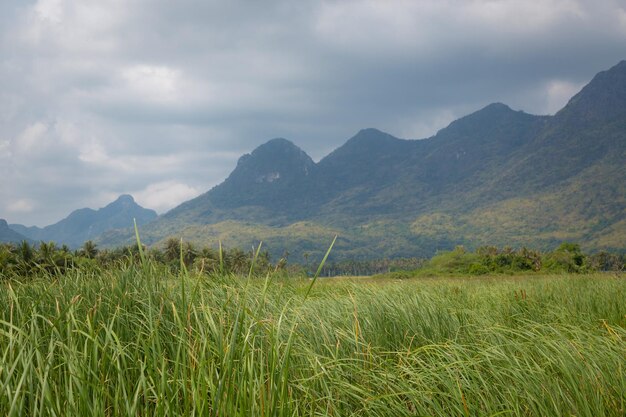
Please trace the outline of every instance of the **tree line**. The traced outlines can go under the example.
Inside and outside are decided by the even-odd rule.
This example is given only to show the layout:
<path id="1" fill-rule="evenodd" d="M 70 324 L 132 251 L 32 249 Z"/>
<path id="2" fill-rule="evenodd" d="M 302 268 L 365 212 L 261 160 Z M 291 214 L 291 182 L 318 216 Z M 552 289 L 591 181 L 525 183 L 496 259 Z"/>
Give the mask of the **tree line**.
<path id="1" fill-rule="evenodd" d="M 138 245 L 121 246 L 115 249 L 101 249 L 92 241 L 85 242 L 80 249 L 72 250 L 66 245 L 59 246 L 53 242 L 42 242 L 34 244 L 24 241 L 18 244 L 8 243 L 0 244 L 0 277 L 20 277 L 33 275 L 44 272 L 53 275 L 59 275 L 72 268 L 108 268 L 117 266 L 141 263 L 141 252 Z M 275 271 L 285 268 L 286 262 L 283 258 L 272 264 L 268 251 L 254 249 L 247 251 L 237 248 L 223 248 L 199 247 L 189 242 L 183 242 L 174 238 L 166 240 L 162 246 L 147 248 L 143 245 L 141 249 L 146 258 L 152 262 L 164 265 L 173 270 L 183 268 L 207 274 L 217 272 L 239 274 L 249 273 L 254 262 L 253 273 L 264 274 L 270 271 Z"/>
<path id="2" fill-rule="evenodd" d="M 325 263 L 321 271 L 321 276 L 352 275 L 367 275 L 391 273 L 399 277 L 419 275 L 457 274 L 480 275 L 485 274 L 537 272 L 546 273 L 581 273 L 599 271 L 613 271 L 620 272 L 626 270 L 626 254 L 607 253 L 603 251 L 592 254 L 585 254 L 577 243 L 563 243 L 553 251 L 543 252 L 526 248 L 483 246 L 471 251 L 460 245 L 453 250 L 440 252 L 430 259 L 409 258 L 357 260 L 343 260 Z M 6 243 L 0 245 L 0 278 L 31 276 L 43 272 L 53 275 L 62 274 L 70 268 L 107 268 L 141 262 L 141 252 L 138 245 L 130 245 L 112 249 L 101 249 L 92 241 L 86 241 L 80 249 L 72 250 L 66 245 L 59 246 L 52 242 L 33 244 L 24 241 L 18 244 Z M 265 274 L 272 271 L 285 271 L 290 275 L 309 276 L 318 265 L 288 265 L 286 256 L 273 263 L 268 251 L 252 249 L 248 251 L 237 248 L 223 248 L 199 247 L 191 243 L 169 238 L 160 246 L 148 248 L 142 246 L 142 250 L 147 259 L 175 271 L 181 268 L 202 273 L 221 273 L 248 274 L 252 268 L 254 274 Z"/>
<path id="3" fill-rule="evenodd" d="M 463 246 L 458 246 L 453 250 L 440 252 L 430 259 L 424 262 L 421 267 L 413 271 L 408 275 L 442 275 L 451 274 L 474 275 L 497 274 L 538 273 L 582 273 L 608 271 L 621 272 L 626 270 L 626 254 L 611 253 L 604 251 L 591 254 L 585 254 L 577 243 L 563 242 L 555 250 L 543 252 L 525 247 L 517 249 L 507 246 L 500 248 L 493 246 L 482 246 L 473 251 L 468 250 Z M 406 275 L 406 272 L 399 272 L 398 276 Z"/>

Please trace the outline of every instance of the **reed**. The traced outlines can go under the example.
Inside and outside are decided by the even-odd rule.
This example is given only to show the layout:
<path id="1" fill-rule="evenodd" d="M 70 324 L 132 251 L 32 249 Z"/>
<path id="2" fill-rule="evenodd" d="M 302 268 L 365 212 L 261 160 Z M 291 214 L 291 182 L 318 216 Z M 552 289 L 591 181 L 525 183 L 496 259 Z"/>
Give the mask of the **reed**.
<path id="1" fill-rule="evenodd" d="M 313 287 L 310 280 L 269 275 L 264 278 L 218 274 L 208 276 L 182 270 L 177 274 L 146 261 L 141 265 L 89 271 L 71 270 L 58 277 L 43 275 L 27 281 L 0 282 L 0 415 L 13 416 L 189 416 L 313 416 L 318 415 L 545 416 L 558 415 L 597 416 L 624 416 L 626 411 L 626 279 L 614 276 L 500 277 L 388 280 L 347 280 L 319 279 Z"/>

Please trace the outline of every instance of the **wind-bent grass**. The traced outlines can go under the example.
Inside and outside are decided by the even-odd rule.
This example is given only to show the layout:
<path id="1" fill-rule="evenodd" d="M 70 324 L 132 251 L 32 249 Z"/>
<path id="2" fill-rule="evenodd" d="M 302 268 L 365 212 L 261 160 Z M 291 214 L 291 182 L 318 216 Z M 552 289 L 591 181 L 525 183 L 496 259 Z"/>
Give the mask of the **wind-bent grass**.
<path id="1" fill-rule="evenodd" d="M 175 415 L 246 416 L 382 415 L 491 416 L 622 416 L 626 414 L 626 279 L 607 276 L 455 279 L 431 279 L 379 282 L 372 280 L 321 280 L 309 291 L 309 280 L 221 276 L 171 275 L 153 264 L 98 272 L 72 271 L 52 282 L 48 276 L 29 282 L 0 283 L 0 415 L 67 416 L 171 416 Z"/>

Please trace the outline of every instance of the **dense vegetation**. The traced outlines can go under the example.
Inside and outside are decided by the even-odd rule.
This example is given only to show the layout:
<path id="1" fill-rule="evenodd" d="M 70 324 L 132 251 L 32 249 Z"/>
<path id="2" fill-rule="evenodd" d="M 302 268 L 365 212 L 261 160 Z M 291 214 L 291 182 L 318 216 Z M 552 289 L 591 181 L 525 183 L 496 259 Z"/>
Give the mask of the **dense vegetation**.
<path id="1" fill-rule="evenodd" d="M 42 272 L 52 276 L 62 275 L 71 270 L 97 271 L 102 268 L 114 268 L 139 264 L 144 259 L 175 273 L 183 269 L 207 274 L 215 272 L 240 274 L 249 272 L 254 262 L 254 274 L 265 274 L 271 271 L 283 270 L 287 262 L 282 258 L 273 265 L 270 261 L 269 253 L 261 250 L 261 246 L 249 252 L 245 252 L 238 248 L 223 248 L 213 249 L 209 247 L 198 248 L 188 242 L 170 239 L 163 246 L 148 249 L 137 245 L 124 246 L 113 250 L 107 249 L 100 250 L 92 241 L 85 242 L 81 249 L 73 251 L 66 245 L 59 247 L 53 242 L 41 242 L 35 246 L 25 241 L 20 244 L 0 244 L 0 278 L 15 278 L 19 279 L 35 276 Z"/>
<path id="2" fill-rule="evenodd" d="M 626 270 L 626 254 L 603 252 L 584 254 L 579 245 L 572 243 L 564 243 L 554 250 L 543 252 L 526 248 L 516 249 L 509 247 L 499 248 L 492 246 L 479 247 L 474 253 L 460 246 L 451 251 L 442 251 L 429 260 L 415 257 L 405 258 L 358 259 L 326 261 L 319 272 L 321 276 L 355 275 L 367 275 L 391 273 L 395 277 L 454 275 L 583 273 Z M 272 271 L 281 271 L 292 276 L 313 276 L 321 259 L 306 252 L 301 259 L 294 258 L 287 252 L 273 263 L 269 252 L 258 247 L 245 251 L 239 248 L 223 248 L 220 243 L 217 248 L 197 246 L 191 243 L 171 238 L 152 248 L 143 248 L 146 259 L 176 272 L 182 268 L 206 274 L 217 272 L 241 274 L 249 272 L 254 261 L 254 275 L 262 275 Z M 21 278 L 35 275 L 42 270 L 53 275 L 61 275 L 69 269 L 91 269 L 115 267 L 120 264 L 131 265 L 141 262 L 140 252 L 136 244 L 113 249 L 99 249 L 95 243 L 88 241 L 79 249 L 73 251 L 66 245 L 59 247 L 54 242 L 42 242 L 34 244 L 24 241 L 20 244 L 0 243 L 0 277 Z"/>
<path id="3" fill-rule="evenodd" d="M 160 263 L 146 260 L 136 263 L 119 263 L 112 268 L 74 268 L 54 276 L 42 268 L 27 280 L 5 280 L 0 283 L 0 415 L 63 416 L 138 416 L 209 415 L 213 416 L 414 415 L 451 416 L 488 415 L 535 416 L 559 415 L 596 416 L 623 416 L 626 411 L 626 279 L 612 275 L 580 275 L 454 279 L 389 280 L 377 279 L 313 281 L 267 275 L 260 277 L 214 273 L 208 275 L 172 269 Z"/>
<path id="4" fill-rule="evenodd" d="M 433 415 L 437 416 L 500 415 L 524 416 L 533 415 L 622 416 L 626 410 L 626 281 L 623 276 L 625 256 L 606 253 L 584 254 L 577 244 L 566 243 L 550 252 L 484 246 L 473 253 L 460 247 L 427 260 L 407 259 L 333 262 L 320 265 L 317 274 L 405 270 L 371 278 L 319 280 L 304 279 L 312 265 L 288 266 L 284 257 L 272 265 L 267 251 L 199 247 L 172 238 L 151 250 L 140 244 L 104 251 L 89 240 L 77 251 L 50 243 L 0 244 L 0 415 L 14 416 L 259 415 L 277 416 L 320 415 Z M 455 278 L 451 276 L 479 274 L 488 277 Z M 422 275 L 438 279 L 405 279 Z M 610 269 L 614 274 L 588 274 Z"/>
<path id="5" fill-rule="evenodd" d="M 393 274 L 394 277 L 427 276 L 458 275 L 513 274 L 537 274 L 584 273 L 604 271 L 620 272 L 626 270 L 626 255 L 601 251 L 590 255 L 583 253 L 578 244 L 565 242 L 552 251 L 544 252 L 525 248 L 515 249 L 508 246 L 501 249 L 493 246 L 479 247 L 474 253 L 460 246 L 451 251 L 445 251 L 422 263 L 419 268 L 410 271 L 404 270 Z"/>

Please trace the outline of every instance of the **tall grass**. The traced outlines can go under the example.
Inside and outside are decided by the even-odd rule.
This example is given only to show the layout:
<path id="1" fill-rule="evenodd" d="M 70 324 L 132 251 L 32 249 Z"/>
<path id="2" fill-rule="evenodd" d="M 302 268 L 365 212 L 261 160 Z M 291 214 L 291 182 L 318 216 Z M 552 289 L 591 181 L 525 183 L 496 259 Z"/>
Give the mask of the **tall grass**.
<path id="1" fill-rule="evenodd" d="M 175 275 L 150 263 L 141 266 L 89 272 L 74 270 L 52 281 L 47 275 L 28 282 L 4 282 L 0 288 L 0 415 L 15 416 L 170 416 L 177 415 L 220 416 L 429 415 L 442 416 L 624 416 L 626 410 L 626 279 L 607 276 L 404 280 L 400 281 L 319 280 L 311 289 L 310 280 L 195 275 L 191 272 Z"/>

